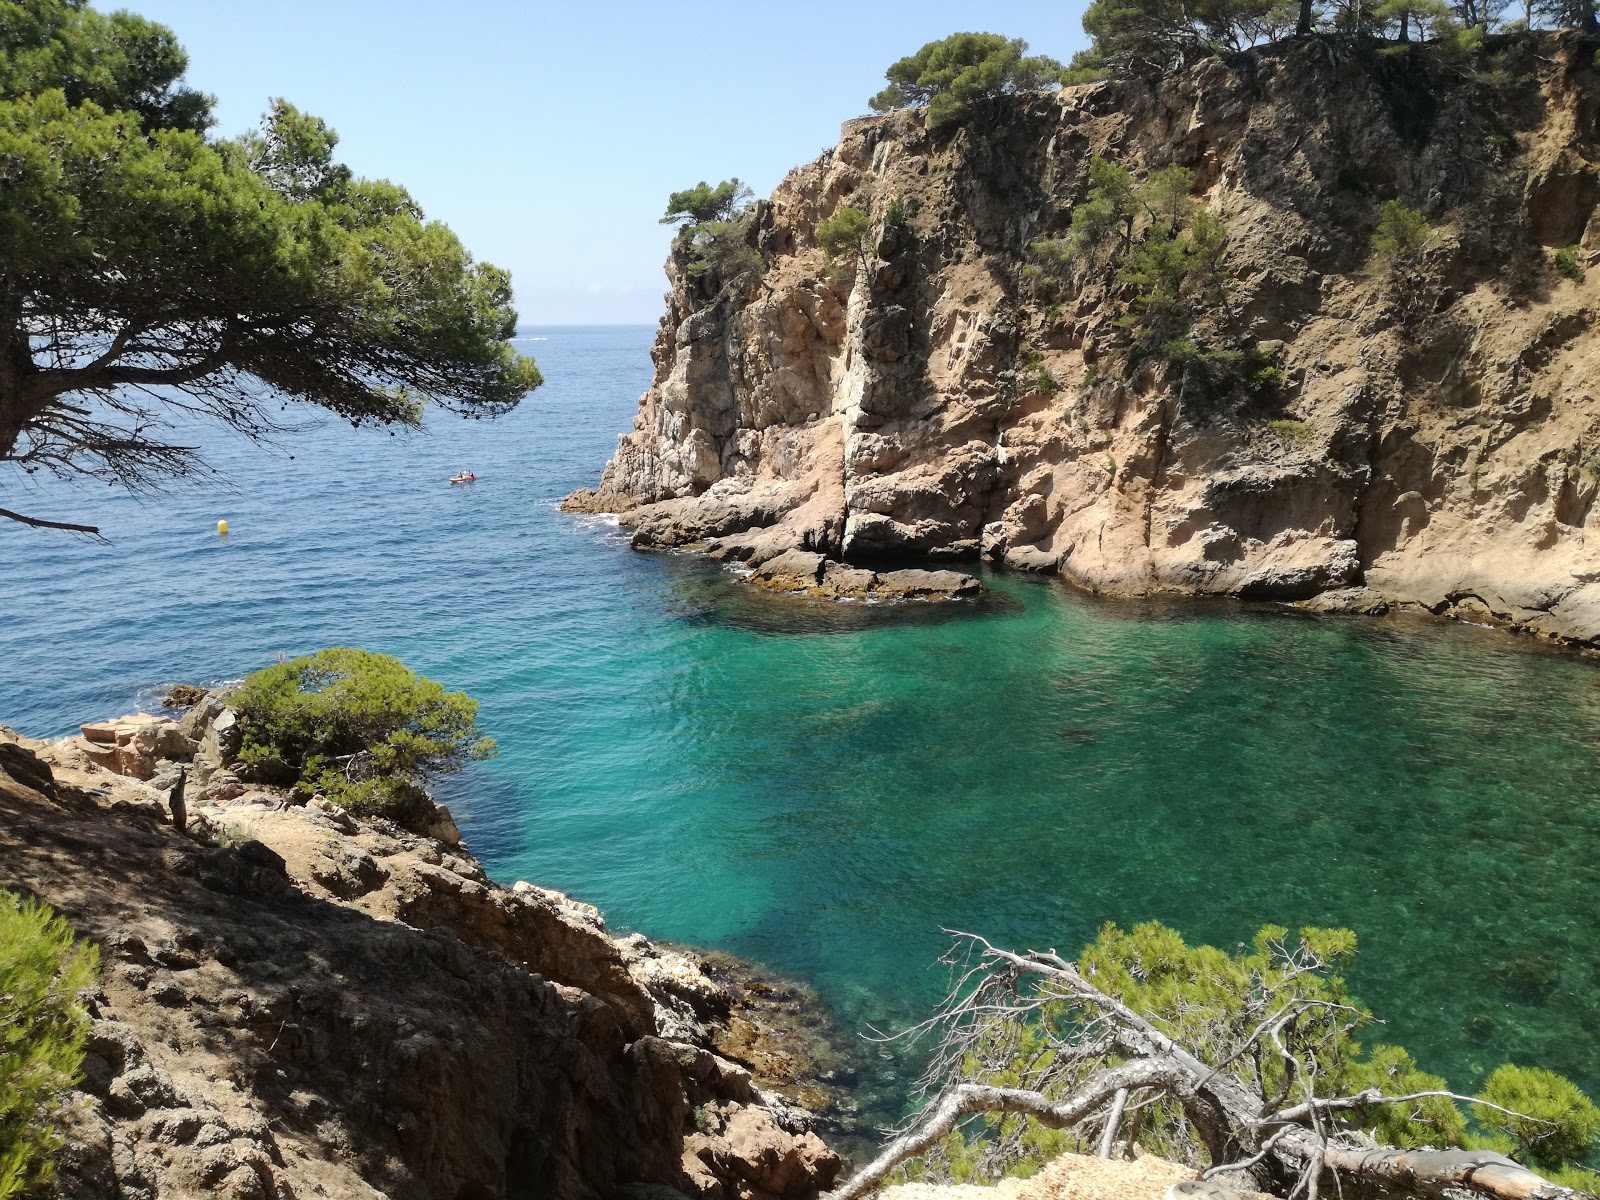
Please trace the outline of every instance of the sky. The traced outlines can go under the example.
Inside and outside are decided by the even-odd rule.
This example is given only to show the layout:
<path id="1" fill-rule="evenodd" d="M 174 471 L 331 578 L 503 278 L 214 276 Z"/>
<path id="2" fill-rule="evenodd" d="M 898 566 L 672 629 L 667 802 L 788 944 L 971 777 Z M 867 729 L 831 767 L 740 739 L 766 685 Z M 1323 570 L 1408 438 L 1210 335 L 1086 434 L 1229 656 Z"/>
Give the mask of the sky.
<path id="1" fill-rule="evenodd" d="M 669 228 L 658 224 L 669 193 L 736 175 L 764 196 L 790 171 L 836 143 L 841 122 L 865 113 L 888 65 L 929 41 L 960 30 L 984 30 L 1027 39 L 1032 50 L 1065 60 L 1087 44 L 1080 25 L 1083 4 L 989 0 L 984 4 L 923 0 L 815 0 L 805 5 L 693 5 L 597 0 L 556 4 L 505 0 L 249 0 L 126 0 L 127 7 L 172 27 L 191 55 L 190 83 L 218 97 L 218 133 L 231 136 L 254 126 L 271 98 L 280 96 L 327 121 L 340 135 L 339 156 L 362 176 L 388 178 L 407 187 L 429 215 L 450 225 L 476 257 L 511 270 L 521 319 L 526 324 L 654 323 L 661 314 Z"/>

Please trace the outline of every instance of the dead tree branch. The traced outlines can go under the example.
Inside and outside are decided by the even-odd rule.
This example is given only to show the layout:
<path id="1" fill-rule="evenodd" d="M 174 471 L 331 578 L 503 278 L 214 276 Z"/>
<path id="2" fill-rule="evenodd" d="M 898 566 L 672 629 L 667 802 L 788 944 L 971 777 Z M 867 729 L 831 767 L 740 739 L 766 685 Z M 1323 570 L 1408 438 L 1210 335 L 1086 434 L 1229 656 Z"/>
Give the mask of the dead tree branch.
<path id="1" fill-rule="evenodd" d="M 944 961 L 952 968 L 952 988 L 939 1012 L 907 1033 L 938 1038 L 923 1083 L 927 1104 L 872 1162 L 833 1193 L 830 1200 L 860 1200 L 911 1159 L 930 1151 L 976 1114 L 1016 1115 L 1056 1130 L 1098 1125 L 1097 1153 L 1109 1158 L 1125 1114 L 1153 1108 L 1196 1136 L 1211 1160 L 1204 1177 L 1239 1171 L 1290 1196 L 1317 1200 L 1324 1182 L 1379 1184 L 1429 1194 L 1464 1188 L 1494 1200 L 1580 1200 L 1582 1193 L 1558 1186 L 1499 1153 L 1457 1150 L 1409 1150 L 1375 1144 L 1349 1117 L 1377 1107 L 1439 1098 L 1508 1111 L 1471 1097 L 1435 1089 L 1390 1096 L 1373 1087 L 1350 1095 L 1319 1096 L 1318 1088 L 1337 1073 L 1329 1047 L 1372 1016 L 1352 1004 L 1295 994 L 1294 981 L 1327 968 L 1308 947 L 1269 946 L 1278 971 L 1263 972 L 1238 1011 L 1197 1026 L 1194 1007 L 1178 1008 L 1185 1043 L 1121 999 L 1091 982 L 1077 965 L 1050 951 L 1015 954 L 974 935 L 955 934 L 956 944 Z M 999 1070 L 1026 1086 L 993 1087 L 970 1076 Z M 1002 1154 L 1022 1143 L 1010 1133 L 991 1146 Z"/>

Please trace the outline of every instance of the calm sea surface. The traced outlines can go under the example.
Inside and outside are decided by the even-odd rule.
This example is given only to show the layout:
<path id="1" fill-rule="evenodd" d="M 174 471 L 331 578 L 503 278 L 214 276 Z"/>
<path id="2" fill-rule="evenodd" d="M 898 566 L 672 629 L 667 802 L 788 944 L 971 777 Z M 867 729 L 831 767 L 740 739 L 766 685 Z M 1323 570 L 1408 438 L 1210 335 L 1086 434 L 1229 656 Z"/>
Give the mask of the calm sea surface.
<path id="1" fill-rule="evenodd" d="M 507 420 L 483 424 L 438 418 L 427 435 L 394 437 L 328 425 L 286 441 L 292 460 L 208 430 L 203 441 L 236 490 L 188 490 L 138 502 L 109 491 L 6 490 L 0 505 L 102 522 L 113 546 L 0 526 L 0 720 L 39 736 L 151 701 L 161 683 L 233 678 L 285 654 L 342 643 L 387 652 L 477 698 L 501 756 L 440 789 L 493 874 L 561 887 L 601 906 L 614 926 L 737 952 L 815 982 L 849 1029 L 906 1021 L 941 993 L 942 926 L 1074 951 L 1105 921 L 1165 920 L 1194 939 L 1232 946 L 1264 923 L 1350 925 L 1362 938 L 1353 986 L 1390 1024 L 1380 1032 L 1465 1088 L 1504 1059 L 1550 1066 L 1600 1088 L 1600 669 L 1498 634 L 1442 624 L 1309 617 L 1215 602 L 1107 603 L 1044 581 L 992 576 L 989 599 L 960 609 L 815 607 L 752 593 L 693 556 L 635 554 L 605 521 L 559 514 L 558 497 L 594 480 L 649 381 L 649 328 L 525 330 L 549 382 Z M 445 478 L 467 465 L 481 480 L 452 489 Z"/>

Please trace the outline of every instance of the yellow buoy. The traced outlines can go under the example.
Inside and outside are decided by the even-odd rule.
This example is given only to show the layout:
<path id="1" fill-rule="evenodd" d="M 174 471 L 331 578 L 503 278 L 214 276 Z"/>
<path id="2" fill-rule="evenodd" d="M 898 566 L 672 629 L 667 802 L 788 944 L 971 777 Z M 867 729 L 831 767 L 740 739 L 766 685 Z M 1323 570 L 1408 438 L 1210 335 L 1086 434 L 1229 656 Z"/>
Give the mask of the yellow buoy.
<path id="1" fill-rule="evenodd" d="M 217 532 L 219 535 L 226 536 L 229 531 L 228 522 L 225 520 L 219 520 L 217 523 Z"/>

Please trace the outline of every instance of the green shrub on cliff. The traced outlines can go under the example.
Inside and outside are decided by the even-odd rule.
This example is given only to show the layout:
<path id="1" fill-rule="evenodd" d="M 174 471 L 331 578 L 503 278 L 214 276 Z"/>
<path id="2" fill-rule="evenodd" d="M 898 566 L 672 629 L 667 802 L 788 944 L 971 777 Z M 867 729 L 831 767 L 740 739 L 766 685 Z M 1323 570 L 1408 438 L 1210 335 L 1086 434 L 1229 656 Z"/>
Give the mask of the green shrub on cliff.
<path id="1" fill-rule="evenodd" d="M 707 222 L 721 222 L 730 220 L 742 211 L 752 197 L 751 190 L 736 177 L 712 187 L 703 181 L 691 188 L 671 194 L 661 224 L 678 224 L 690 227 Z"/>
<path id="2" fill-rule="evenodd" d="M 886 70 L 887 87 L 869 100 L 874 111 L 881 112 L 924 104 L 928 106 L 927 125 L 933 129 L 961 118 L 971 103 L 1009 93 L 1059 84 L 1063 66 L 1051 57 L 1026 55 L 1027 42 L 991 33 L 959 33 L 924 45 L 917 53 L 898 60 Z"/>
<path id="3" fill-rule="evenodd" d="M 1585 281 L 1586 275 L 1583 264 L 1581 247 L 1575 246 L 1568 246 L 1557 251 L 1554 257 L 1554 267 L 1559 274 L 1579 284 Z"/>
<path id="4" fill-rule="evenodd" d="M 0 890 L 0 1200 L 19 1196 L 48 1179 L 61 1138 L 50 1117 L 79 1075 L 90 1018 L 77 997 L 92 982 L 98 972 L 98 950 L 75 938 L 65 921 L 40 902 Z"/>
<path id="5" fill-rule="evenodd" d="M 691 254 L 687 270 L 695 278 L 711 275 L 724 286 L 747 274 L 759 279 L 765 270 L 765 262 L 760 252 L 750 241 L 752 222 L 745 218 L 709 221 L 693 226 L 685 240 Z"/>
<path id="6" fill-rule="evenodd" d="M 872 222 L 867 212 L 852 206 L 843 206 L 831 217 L 818 223 L 815 232 L 818 241 L 831 262 L 842 255 L 848 255 L 851 262 L 857 266 L 865 265 L 872 248 Z"/>
<path id="7" fill-rule="evenodd" d="M 240 760 L 247 764 L 281 763 L 296 775 L 296 790 L 306 797 L 318 792 L 354 811 L 386 816 L 403 824 L 425 820 L 432 808 L 423 784 L 431 776 L 452 772 L 495 753 L 494 741 L 481 735 L 476 725 L 477 703 L 462 692 L 446 692 L 441 684 L 415 674 L 395 657 L 348 648 L 335 648 L 268 667 L 247 677 L 234 701 L 243 725 Z"/>
<path id="8" fill-rule="evenodd" d="M 1422 213 L 1408 207 L 1398 200 L 1391 200 L 1385 203 L 1371 242 L 1374 258 L 1384 271 L 1393 278 L 1416 270 L 1425 254 L 1437 245 L 1438 240 Z"/>

